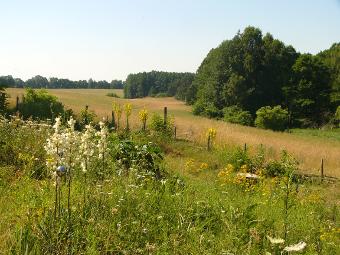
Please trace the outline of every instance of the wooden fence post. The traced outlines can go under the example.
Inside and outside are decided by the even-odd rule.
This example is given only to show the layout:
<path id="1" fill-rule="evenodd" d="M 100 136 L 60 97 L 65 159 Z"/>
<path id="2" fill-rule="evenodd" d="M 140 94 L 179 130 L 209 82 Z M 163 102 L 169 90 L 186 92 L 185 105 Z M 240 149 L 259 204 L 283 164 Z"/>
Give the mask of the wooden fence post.
<path id="1" fill-rule="evenodd" d="M 210 144 L 211 146 L 210 142 L 211 144 L 211 137 L 209 133 L 208 137 L 207 148 L 209 152 L 211 148 Z"/>
<path id="2" fill-rule="evenodd" d="M 322 159 L 321 162 L 321 182 L 323 182 L 324 178 L 324 159 Z"/>
<path id="3" fill-rule="evenodd" d="M 167 107 L 164 107 L 164 127 L 167 123 Z"/>
<path id="4" fill-rule="evenodd" d="M 16 99 L 16 112 L 19 111 L 19 96 L 17 96 Z"/>
<path id="5" fill-rule="evenodd" d="M 112 117 L 111 124 L 112 128 L 115 128 L 115 118 L 114 111 L 112 111 L 111 114 L 111 119 Z"/>
<path id="6" fill-rule="evenodd" d="M 245 142 L 244 147 L 244 152 L 248 151 L 247 150 L 247 144 Z"/>

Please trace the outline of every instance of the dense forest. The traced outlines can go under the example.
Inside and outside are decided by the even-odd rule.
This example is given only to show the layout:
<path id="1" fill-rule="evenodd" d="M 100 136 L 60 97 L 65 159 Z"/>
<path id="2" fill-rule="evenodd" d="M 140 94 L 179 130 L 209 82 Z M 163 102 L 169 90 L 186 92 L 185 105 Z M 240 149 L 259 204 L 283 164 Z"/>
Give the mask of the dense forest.
<path id="1" fill-rule="evenodd" d="M 148 96 L 174 96 L 181 100 L 186 100 L 187 97 L 191 97 L 190 93 L 191 89 L 191 85 L 194 79 L 194 73 L 186 73 L 164 72 L 152 71 L 150 72 L 145 72 L 134 74 L 129 74 L 125 82 L 124 93 L 126 98 L 138 98 Z"/>
<path id="2" fill-rule="evenodd" d="M 59 89 L 75 89 L 79 88 L 100 89 L 123 89 L 123 82 L 120 80 L 112 80 L 110 83 L 104 80 L 102 81 L 96 81 L 92 79 L 86 80 L 73 81 L 68 79 L 61 79 L 53 77 L 48 79 L 45 77 L 38 75 L 31 78 L 25 81 L 19 78 L 14 78 L 10 75 L 0 77 L 0 82 L 4 83 L 7 87 L 22 88 L 36 88 Z"/>
<path id="3" fill-rule="evenodd" d="M 193 109 L 194 113 L 211 117 L 223 118 L 225 112 L 230 113 L 230 107 L 237 107 L 237 111 L 244 111 L 253 117 L 260 108 L 266 106 L 280 106 L 288 111 L 289 118 L 294 126 L 319 126 L 330 120 L 339 104 L 339 54 L 340 44 L 334 44 L 331 48 L 316 55 L 298 53 L 292 46 L 288 46 L 276 39 L 270 33 L 263 36 L 260 29 L 248 26 L 242 33 L 238 32 L 233 39 L 222 42 L 218 47 L 211 50 L 198 68 L 195 78 L 191 87 L 193 98 L 187 98 L 187 101 L 193 103 Z"/>

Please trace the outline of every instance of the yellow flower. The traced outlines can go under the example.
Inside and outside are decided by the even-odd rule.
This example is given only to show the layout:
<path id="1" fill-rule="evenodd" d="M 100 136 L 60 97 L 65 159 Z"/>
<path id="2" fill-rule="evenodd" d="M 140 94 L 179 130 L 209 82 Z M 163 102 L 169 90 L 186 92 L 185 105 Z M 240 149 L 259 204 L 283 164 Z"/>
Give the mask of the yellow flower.
<path id="1" fill-rule="evenodd" d="M 147 120 L 148 118 L 148 110 L 144 108 L 143 109 L 139 111 L 139 119 L 143 122 Z"/>
<path id="2" fill-rule="evenodd" d="M 132 111 L 132 105 L 129 103 L 128 103 L 124 105 L 124 109 L 125 109 L 126 116 L 130 116 Z"/>
<path id="3" fill-rule="evenodd" d="M 214 139 L 215 138 L 217 133 L 216 131 L 217 130 L 213 128 L 209 128 L 207 132 L 207 137 L 210 137 L 210 139 Z"/>
<path id="4" fill-rule="evenodd" d="M 208 164 L 203 162 L 202 164 L 201 162 L 200 169 L 201 170 L 206 170 L 208 168 Z"/>
<path id="5" fill-rule="evenodd" d="M 247 173 L 248 171 L 248 167 L 245 163 L 245 165 L 242 165 L 240 169 L 241 172 L 243 173 Z"/>
<path id="6" fill-rule="evenodd" d="M 113 110 L 118 120 L 119 119 L 120 119 L 122 112 L 122 108 L 120 104 L 115 102 L 113 104 Z"/>

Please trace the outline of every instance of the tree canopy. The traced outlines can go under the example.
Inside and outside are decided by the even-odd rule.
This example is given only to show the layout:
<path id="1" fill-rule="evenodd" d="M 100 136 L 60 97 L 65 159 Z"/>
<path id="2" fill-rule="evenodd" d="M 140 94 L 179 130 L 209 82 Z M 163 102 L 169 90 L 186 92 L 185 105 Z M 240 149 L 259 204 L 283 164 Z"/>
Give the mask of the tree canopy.
<path id="1" fill-rule="evenodd" d="M 321 59 L 329 68 L 331 72 L 330 75 L 330 79 L 331 85 L 333 90 L 331 95 L 331 99 L 335 106 L 340 104 L 340 43 L 334 43 L 330 48 L 319 53 L 318 55 Z"/>
<path id="2" fill-rule="evenodd" d="M 0 114 L 2 114 L 5 112 L 6 106 L 6 100 L 7 96 L 5 92 L 5 88 L 12 86 L 14 84 L 14 80 L 12 76 L 4 76 L 0 77 Z"/>
<path id="3" fill-rule="evenodd" d="M 100 81 L 96 81 L 92 79 L 86 80 L 73 81 L 68 79 L 61 79 L 54 77 L 48 78 L 38 75 L 37 75 L 25 81 L 19 78 L 12 79 L 14 78 L 11 76 L 4 76 L 0 77 L 4 79 L 5 78 L 10 79 L 14 81 L 7 87 L 26 88 L 31 88 L 60 89 L 69 89 L 79 88 L 102 89 L 123 89 L 124 83 L 120 80 L 112 80 L 110 83 L 104 80 Z"/>
<path id="4" fill-rule="evenodd" d="M 126 80 L 124 88 L 124 93 L 126 98 L 136 98 L 148 96 L 175 96 L 179 99 L 186 100 L 188 94 L 190 94 L 190 86 L 194 78 L 194 73 L 186 73 L 164 72 L 152 71 L 150 72 L 145 72 L 134 74 L 129 74 Z"/>
<path id="5" fill-rule="evenodd" d="M 248 111 L 254 116 L 257 110 L 262 107 L 280 105 L 284 108 L 289 110 L 290 115 L 297 120 L 295 124 L 318 125 L 322 124 L 330 112 L 334 111 L 336 104 L 332 105 L 330 99 L 331 93 L 335 99 L 339 89 L 338 75 L 339 65 L 339 44 L 334 44 L 331 49 L 323 52 L 316 56 L 298 53 L 292 46 L 286 45 L 269 34 L 263 35 L 260 29 L 253 27 L 247 27 L 242 33 L 238 32 L 232 39 L 222 42 L 218 47 L 211 50 L 198 68 L 192 87 L 195 92 L 189 100 L 194 103 L 193 109 L 194 113 L 214 117 L 222 117 L 224 107 L 236 106 L 243 110 Z"/>

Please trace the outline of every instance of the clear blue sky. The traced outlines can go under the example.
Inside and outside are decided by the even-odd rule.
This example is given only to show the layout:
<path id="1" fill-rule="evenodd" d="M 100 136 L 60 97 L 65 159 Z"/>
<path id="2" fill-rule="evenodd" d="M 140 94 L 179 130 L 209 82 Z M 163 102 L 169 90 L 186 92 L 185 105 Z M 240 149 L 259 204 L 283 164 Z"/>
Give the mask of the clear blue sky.
<path id="1" fill-rule="evenodd" d="M 210 49 L 215 47 L 224 40 L 232 38 L 240 28 L 241 32 L 248 25 L 259 27 L 264 34 L 268 32 L 285 43 L 293 45 L 300 52 L 316 53 L 331 46 L 335 42 L 340 42 L 340 0 L 287 0 L 283 1 L 265 0 L 171 0 L 29 0 L 0 0 L 0 75 L 11 74 L 15 77 L 26 79 L 38 74 L 48 77 L 56 77 L 74 79 L 87 79 L 91 77 L 97 80 L 125 79 L 128 74 L 143 71 L 159 70 L 185 72 L 195 72 L 197 68 Z"/>

